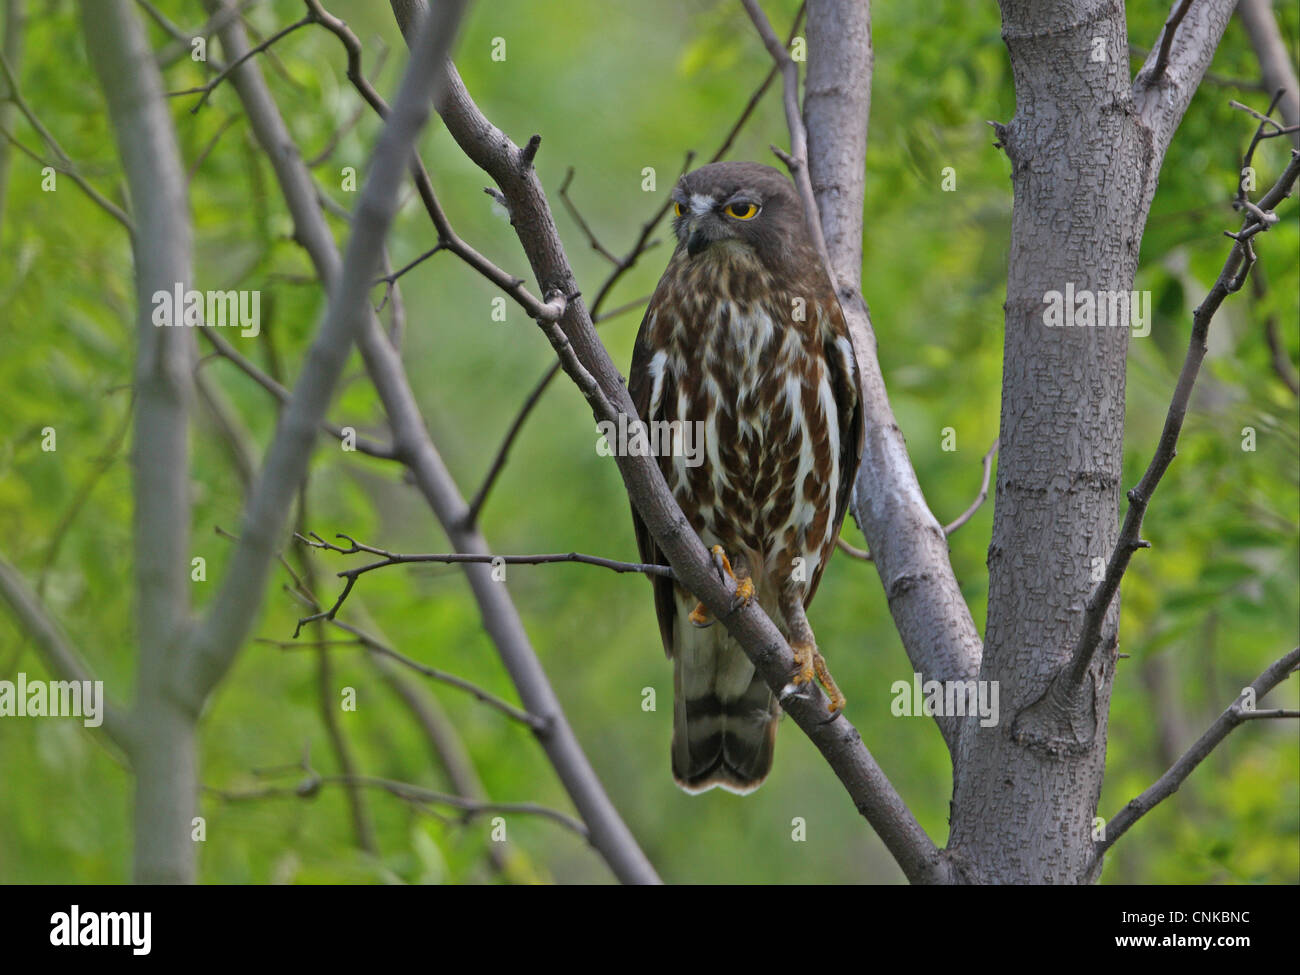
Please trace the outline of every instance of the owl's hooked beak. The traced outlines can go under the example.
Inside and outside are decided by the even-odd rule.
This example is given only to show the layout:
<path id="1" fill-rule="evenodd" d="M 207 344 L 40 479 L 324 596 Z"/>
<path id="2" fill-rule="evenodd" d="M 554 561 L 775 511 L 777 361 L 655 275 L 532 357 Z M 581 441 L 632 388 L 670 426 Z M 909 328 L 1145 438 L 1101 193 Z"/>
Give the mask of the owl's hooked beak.
<path id="1" fill-rule="evenodd" d="M 703 228 L 697 225 L 692 230 L 687 241 L 688 256 L 695 257 L 711 242 L 711 237 L 707 234 Z"/>

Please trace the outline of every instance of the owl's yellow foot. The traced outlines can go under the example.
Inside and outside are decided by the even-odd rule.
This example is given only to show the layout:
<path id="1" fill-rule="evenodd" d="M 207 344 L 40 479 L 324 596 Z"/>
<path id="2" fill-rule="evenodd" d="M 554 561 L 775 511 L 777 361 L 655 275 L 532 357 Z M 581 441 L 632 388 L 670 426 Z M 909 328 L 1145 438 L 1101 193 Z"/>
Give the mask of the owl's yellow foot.
<path id="1" fill-rule="evenodd" d="M 791 678 L 791 682 L 797 686 L 811 682 L 815 677 L 825 690 L 829 698 L 828 710 L 832 713 L 842 710 L 846 704 L 846 700 L 833 679 L 824 658 L 818 650 L 815 644 L 796 641 L 791 643 L 797 670 L 796 674 Z"/>
<path id="2" fill-rule="evenodd" d="M 748 574 L 738 577 L 721 545 L 713 545 L 710 550 L 719 569 L 735 582 L 735 594 L 738 606 L 746 603 L 753 598 L 755 591 L 754 583 Z M 696 627 L 705 627 L 713 623 L 714 619 L 702 602 L 698 602 L 687 618 Z"/>

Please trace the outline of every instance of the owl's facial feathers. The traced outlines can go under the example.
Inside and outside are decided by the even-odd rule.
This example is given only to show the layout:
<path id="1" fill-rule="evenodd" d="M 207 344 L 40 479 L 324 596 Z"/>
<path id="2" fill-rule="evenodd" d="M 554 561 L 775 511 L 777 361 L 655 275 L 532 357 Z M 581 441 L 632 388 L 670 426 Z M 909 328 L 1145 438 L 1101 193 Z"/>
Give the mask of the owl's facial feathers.
<path id="1" fill-rule="evenodd" d="M 673 191 L 674 230 L 679 242 L 678 250 L 691 260 L 703 255 L 720 257 L 737 245 L 748 250 L 770 267 L 788 258 L 792 248 L 800 250 L 807 240 L 800 202 L 790 181 L 775 168 L 751 162 L 724 162 L 706 165 L 684 175 Z M 711 245 L 729 241 L 728 248 L 718 249 Z"/>

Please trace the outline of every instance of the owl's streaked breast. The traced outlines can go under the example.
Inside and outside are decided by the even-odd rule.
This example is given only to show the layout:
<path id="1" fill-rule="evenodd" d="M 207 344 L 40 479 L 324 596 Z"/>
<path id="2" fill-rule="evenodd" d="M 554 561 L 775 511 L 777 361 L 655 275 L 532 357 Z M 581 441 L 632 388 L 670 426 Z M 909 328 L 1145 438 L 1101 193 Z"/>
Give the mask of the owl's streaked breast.
<path id="1" fill-rule="evenodd" d="M 839 481 L 838 413 L 820 353 L 825 339 L 818 305 L 772 289 L 762 269 L 724 260 L 711 267 L 695 261 L 674 278 L 674 301 L 658 305 L 649 335 L 656 352 L 650 363 L 652 390 L 649 414 L 652 418 L 702 423 L 705 461 L 691 468 L 683 456 L 660 458 L 667 481 L 688 518 L 707 544 L 719 543 L 729 552 L 746 551 L 761 588 L 763 577 L 780 586 L 796 572 L 795 558 L 802 559 L 802 579 L 811 580 L 833 541 L 833 487 Z M 708 274 L 709 289 L 697 288 L 694 276 Z M 808 308 L 808 321 L 797 321 L 796 308 Z M 666 309 L 683 309 L 680 317 Z"/>

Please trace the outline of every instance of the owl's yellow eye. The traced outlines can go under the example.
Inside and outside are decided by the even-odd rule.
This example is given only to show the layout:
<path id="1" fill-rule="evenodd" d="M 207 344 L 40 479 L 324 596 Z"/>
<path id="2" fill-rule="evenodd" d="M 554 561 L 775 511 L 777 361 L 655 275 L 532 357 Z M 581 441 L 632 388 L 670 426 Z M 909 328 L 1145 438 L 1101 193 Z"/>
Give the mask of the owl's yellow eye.
<path id="1" fill-rule="evenodd" d="M 724 212 L 729 216 L 739 220 L 749 220 L 754 218 L 759 212 L 759 208 L 754 204 L 747 202 L 734 202 L 725 207 Z"/>
<path id="2" fill-rule="evenodd" d="M 682 203 L 678 202 L 674 202 L 673 208 L 675 216 L 679 218 L 685 215 L 686 209 Z"/>

